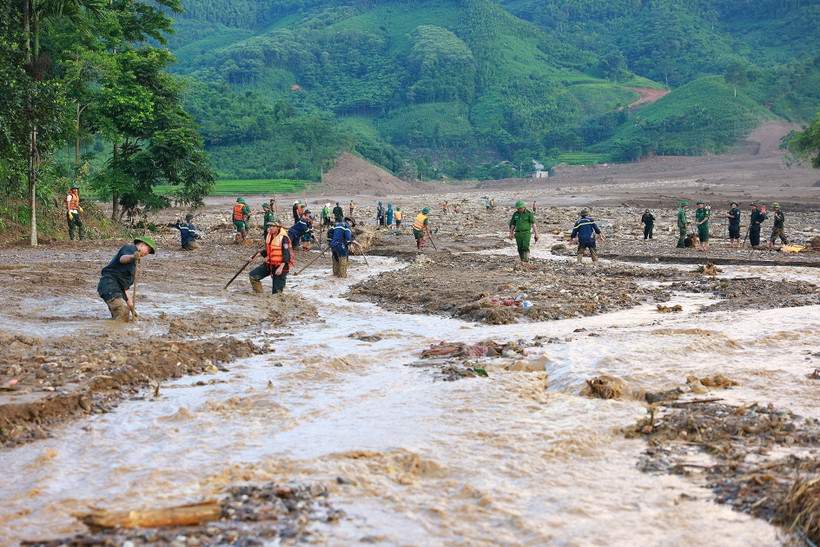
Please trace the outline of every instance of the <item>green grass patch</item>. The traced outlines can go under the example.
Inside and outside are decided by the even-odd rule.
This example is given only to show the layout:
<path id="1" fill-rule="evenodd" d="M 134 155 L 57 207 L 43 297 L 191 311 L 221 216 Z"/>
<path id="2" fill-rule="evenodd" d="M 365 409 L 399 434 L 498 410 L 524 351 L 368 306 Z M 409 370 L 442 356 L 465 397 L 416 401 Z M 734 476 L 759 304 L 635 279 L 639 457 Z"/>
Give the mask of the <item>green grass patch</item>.
<path id="1" fill-rule="evenodd" d="M 558 156 L 557 161 L 573 165 L 591 165 L 609 162 L 609 158 L 607 154 L 582 152 L 566 152 L 568 153 L 563 153 Z"/>
<path id="2" fill-rule="evenodd" d="M 278 194 L 298 192 L 304 190 L 312 181 L 283 179 L 260 179 L 250 180 L 226 179 L 224 180 L 217 180 L 215 187 L 211 194 L 212 195 L 249 194 Z M 158 195 L 163 195 L 174 192 L 175 186 L 164 185 L 154 186 L 154 193 Z"/>

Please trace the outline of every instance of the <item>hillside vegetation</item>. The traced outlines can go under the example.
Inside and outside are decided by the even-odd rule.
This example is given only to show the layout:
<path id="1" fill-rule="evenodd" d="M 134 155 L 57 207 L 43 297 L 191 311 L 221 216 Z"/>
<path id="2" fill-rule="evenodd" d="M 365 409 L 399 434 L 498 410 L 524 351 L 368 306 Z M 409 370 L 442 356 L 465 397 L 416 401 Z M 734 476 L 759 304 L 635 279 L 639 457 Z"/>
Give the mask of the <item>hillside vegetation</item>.
<path id="1" fill-rule="evenodd" d="M 531 171 L 534 159 L 548 167 L 567 153 L 588 151 L 613 161 L 631 161 L 648 154 L 697 154 L 723 152 L 769 115 L 800 122 L 811 118 L 820 107 L 820 26 L 820 2 L 762 0 L 751 5 L 730 0 L 437 0 L 370 2 L 242 0 L 191 0 L 184 2 L 169 46 L 180 62 L 173 70 L 193 83 L 185 103 L 200 124 L 207 146 L 222 176 L 316 178 L 340 149 L 351 150 L 403 177 L 508 176 Z M 672 92 L 658 103 L 638 112 L 623 109 L 639 97 L 633 87 L 669 88 Z M 488 169 L 504 159 L 516 169 Z"/>

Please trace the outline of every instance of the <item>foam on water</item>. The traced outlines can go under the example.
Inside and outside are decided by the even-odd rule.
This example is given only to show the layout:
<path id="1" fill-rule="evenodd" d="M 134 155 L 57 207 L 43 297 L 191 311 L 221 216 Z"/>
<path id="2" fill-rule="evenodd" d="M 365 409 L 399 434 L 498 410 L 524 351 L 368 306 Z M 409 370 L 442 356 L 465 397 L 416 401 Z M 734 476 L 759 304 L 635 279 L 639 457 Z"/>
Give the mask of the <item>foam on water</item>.
<path id="1" fill-rule="evenodd" d="M 706 296 L 676 295 L 670 303 L 684 306 L 679 314 L 660 314 L 650 305 L 605 315 L 541 323 L 492 326 L 468 324 L 452 318 L 391 313 L 371 304 L 350 302 L 340 297 L 353 282 L 398 266 L 392 259 L 369 257 L 369 271 L 355 257 L 350 280 L 330 279 L 325 271 L 313 270 L 289 281 L 289 288 L 317 306 L 322 322 L 290 327 L 291 337 L 281 338 L 276 331 L 253 336 L 275 343 L 276 353 L 241 360 L 199 386 L 199 378 L 185 378 L 163 387 L 159 398 L 125 402 L 112 413 L 88 418 L 63 428 L 56 437 L 1 452 L 6 470 L 0 481 L 0 536 L 12 541 L 53 536 L 83 529 L 70 514 L 93 504 L 115 509 L 189 502 L 218 493 L 231 482 L 318 478 L 331 486 L 331 501 L 350 515 L 340 524 L 322 529 L 333 543 L 350 543 L 364 536 L 383 537 L 385 544 L 555 544 L 602 545 L 723 543 L 727 544 L 778 544 L 778 532 L 766 523 L 709 502 L 710 494 L 685 478 L 641 473 L 634 467 L 646 443 L 625 439 L 619 429 L 633 424 L 646 410 L 640 400 L 605 401 L 578 396 L 586 380 L 601 374 L 618 375 L 637 391 L 660 391 L 683 385 L 688 375 L 705 376 L 719 372 L 739 382 L 738 388 L 713 392 L 729 402 L 770 402 L 806 415 L 820 415 L 815 385 L 805 380 L 806 359 L 817 361 L 809 349 L 820 347 L 820 306 L 778 310 L 699 313 L 701 307 L 714 301 Z M 429 369 L 405 366 L 417 360 L 421 350 L 442 340 L 474 341 L 532 339 L 537 335 L 556 342 L 529 348 L 523 359 L 545 359 L 546 373 L 509 372 L 489 365 L 490 377 L 448 382 L 435 381 Z M 349 336 L 356 331 L 382 338 L 368 343 Z M 346 477 L 352 485 L 336 485 L 336 476 Z"/>

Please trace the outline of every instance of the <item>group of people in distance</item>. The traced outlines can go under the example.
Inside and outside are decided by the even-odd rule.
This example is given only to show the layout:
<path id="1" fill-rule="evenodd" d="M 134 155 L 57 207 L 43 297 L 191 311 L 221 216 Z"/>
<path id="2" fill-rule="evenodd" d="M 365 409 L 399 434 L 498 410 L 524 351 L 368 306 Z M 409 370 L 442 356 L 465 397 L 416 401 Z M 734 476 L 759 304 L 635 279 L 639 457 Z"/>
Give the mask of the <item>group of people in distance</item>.
<path id="1" fill-rule="evenodd" d="M 688 231 L 690 224 L 687 214 L 688 204 L 685 200 L 681 202 L 677 215 L 677 225 L 679 233 L 677 248 L 689 248 L 696 247 L 700 251 L 707 251 L 710 235 L 711 206 L 705 204 L 703 200 L 697 200 L 694 223 L 697 228 L 697 235 Z M 749 226 L 745 237 L 741 242 L 740 227 L 742 213 L 737 202 L 732 202 L 729 211 L 722 216 L 728 219 L 728 233 L 730 241 L 729 248 L 740 248 L 747 238 L 754 249 L 760 245 L 760 233 L 763 222 L 769 218 L 765 205 L 750 204 Z M 773 247 L 778 238 L 785 245 L 790 244 L 784 230 L 785 216 L 778 203 L 772 203 L 773 226 L 768 246 Z M 644 239 L 652 239 L 652 227 L 654 223 L 654 217 L 647 208 L 640 220 L 644 225 Z"/>
<path id="2" fill-rule="evenodd" d="M 276 214 L 276 199 L 262 205 L 264 213 L 263 227 L 264 247 L 256 254 L 264 257 L 266 262 L 249 272 L 251 287 L 255 293 L 263 293 L 261 280 L 271 275 L 273 294 L 284 291 L 288 272 L 294 266 L 293 250 L 302 247 L 309 251 L 316 217 L 299 199 L 293 203 L 293 225 L 287 229 Z M 156 252 L 156 244 L 152 238 L 146 236 L 135 239 L 133 244 L 123 246 L 103 270 L 97 292 L 108 306 L 114 320 L 129 321 L 132 314 L 136 315 L 129 289 L 135 281 L 139 259 Z M 346 278 L 350 246 L 357 244 L 353 230 L 357 224 L 353 217 L 355 205 L 351 199 L 348 217 L 338 201 L 332 210 L 327 202 L 321 212 L 322 229 L 327 229 L 326 238 L 332 255 L 334 276 Z M 687 216 L 688 202 L 682 201 L 677 212 L 678 248 L 697 248 L 702 251 L 707 250 L 710 234 L 711 207 L 702 200 L 697 200 L 693 223 L 697 228 L 697 235 L 687 232 L 691 224 Z M 515 239 L 520 260 L 526 264 L 530 259 L 530 240 L 539 241 L 539 235 L 533 207 L 529 211 L 524 201 L 518 200 L 509 224 L 509 239 Z M 570 237 L 570 245 L 577 239 L 577 260 L 580 264 L 588 248 L 593 262 L 598 262 L 596 240 L 604 240 L 604 235 L 585 207 L 574 224 Z M 73 240 L 75 229 L 81 239 L 84 235 L 77 186 L 73 185 L 66 198 L 69 235 Z M 234 241 L 238 243 L 247 238 L 249 217 L 254 213 L 241 196 L 233 206 L 232 217 L 236 232 Z M 760 232 L 763 222 L 770 218 L 765 206 L 751 203 L 747 236 L 753 248 L 760 246 Z M 376 223 L 379 228 L 388 227 L 394 233 L 401 231 L 402 211 L 388 202 L 386 209 L 379 201 L 376 210 Z M 186 213 L 184 222 L 177 218 L 175 227 L 180 231 L 182 249 L 195 250 L 200 247 L 196 240 L 202 237 L 193 224 L 194 213 Z M 740 234 L 741 214 L 738 202 L 732 202 L 730 210 L 721 216 L 728 219 L 729 248 L 740 248 L 743 244 Z M 432 238 L 429 220 L 430 210 L 425 206 L 413 221 L 412 230 L 419 253 L 428 238 Z M 772 203 L 773 224 L 769 244 L 773 247 L 778 238 L 785 245 L 790 244 L 784 230 L 785 216 L 778 203 Z M 655 216 L 647 208 L 640 217 L 645 240 L 653 238 Z M 487 209 L 495 208 L 494 200 L 487 200 Z M 447 213 L 449 204 L 445 201 L 443 211 Z"/>

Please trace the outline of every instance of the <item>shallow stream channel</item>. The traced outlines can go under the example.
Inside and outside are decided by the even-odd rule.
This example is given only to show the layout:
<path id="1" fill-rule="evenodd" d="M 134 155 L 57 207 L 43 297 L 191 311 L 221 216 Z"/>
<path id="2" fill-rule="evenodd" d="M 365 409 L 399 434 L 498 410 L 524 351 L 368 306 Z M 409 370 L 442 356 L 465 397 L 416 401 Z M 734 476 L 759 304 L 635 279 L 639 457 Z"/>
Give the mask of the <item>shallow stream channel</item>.
<path id="1" fill-rule="evenodd" d="M 489 326 L 438 316 L 391 313 L 372 304 L 350 302 L 342 296 L 351 285 L 379 272 L 402 267 L 395 259 L 372 256 L 366 269 L 356 256 L 348 280 L 333 280 L 325 269 L 310 270 L 290 280 L 288 289 L 316 306 L 321 320 L 248 335 L 251 340 L 272 345 L 276 351 L 227 364 L 227 371 L 162 384 L 158 398 L 147 388 L 144 396 L 123 402 L 113 412 L 84 418 L 55 430 L 55 437 L 1 451 L 0 544 L 13 545 L 23 540 L 62 537 L 85 529 L 73 515 L 94 506 L 117 510 L 176 505 L 218 497 L 231 484 L 316 480 L 328 486 L 328 500 L 345 515 L 336 522 L 315 524 L 315 543 L 335 545 L 780 545 L 794 540 L 786 531 L 712 501 L 713 493 L 695 478 L 641 472 L 636 465 L 648 444 L 641 438 L 627 438 L 623 432 L 647 414 L 647 404 L 638 396 L 606 401 L 581 395 L 587 380 L 603 374 L 621 377 L 632 392 L 661 391 L 685 385 L 687 376 L 725 375 L 739 385 L 694 397 L 718 397 L 732 404 L 770 404 L 806 416 L 820 417 L 819 385 L 805 374 L 820 364 L 820 306 L 757 310 L 753 303 L 741 311 L 700 313 L 714 299 L 706 295 L 680 294 L 666 305 L 681 304 L 680 313 L 661 313 L 651 304 L 610 314 L 537 323 Z M 524 353 L 475 363 L 489 374 L 446 381 L 420 359 L 421 351 L 443 341 L 476 342 L 526 341 Z M 816 272 L 796 268 L 726 267 L 720 276 L 816 280 Z M 537 363 L 533 371 L 506 370 L 512 360 Z"/>

